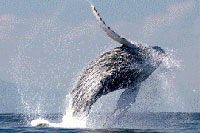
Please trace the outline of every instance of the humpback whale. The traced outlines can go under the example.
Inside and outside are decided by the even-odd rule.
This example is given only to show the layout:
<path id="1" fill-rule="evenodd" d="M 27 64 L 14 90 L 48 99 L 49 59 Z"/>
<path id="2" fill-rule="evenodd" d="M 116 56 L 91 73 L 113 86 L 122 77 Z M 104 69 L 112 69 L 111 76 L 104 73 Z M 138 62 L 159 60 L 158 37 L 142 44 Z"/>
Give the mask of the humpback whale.
<path id="1" fill-rule="evenodd" d="M 109 27 L 106 24 L 102 19 L 100 15 L 97 11 L 95 7 L 91 5 L 92 10 L 94 15 L 100 26 L 110 38 L 111 38 L 122 45 L 113 49 L 102 54 L 95 60 L 90 63 L 87 68 L 83 71 L 78 80 L 75 87 L 71 92 L 72 98 L 72 102 L 71 107 L 73 111 L 73 116 L 87 116 L 91 109 L 93 104 L 102 96 L 114 91 L 121 89 L 125 90 L 121 95 L 117 103 L 116 110 L 120 111 L 124 111 L 128 110 L 133 103 L 134 103 L 140 87 L 141 82 L 145 81 L 159 66 L 162 62 L 162 59 L 165 55 L 165 51 L 157 46 L 144 46 L 140 44 L 133 43 L 124 38 L 119 35 Z"/>

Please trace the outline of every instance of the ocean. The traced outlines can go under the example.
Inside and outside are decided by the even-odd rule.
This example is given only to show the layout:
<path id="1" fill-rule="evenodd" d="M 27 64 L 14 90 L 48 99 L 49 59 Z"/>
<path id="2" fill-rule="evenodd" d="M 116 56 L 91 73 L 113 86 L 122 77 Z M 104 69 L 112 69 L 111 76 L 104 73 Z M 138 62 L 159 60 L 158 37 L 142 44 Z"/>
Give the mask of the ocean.
<path id="1" fill-rule="evenodd" d="M 89 120 L 88 119 L 89 126 L 85 128 L 77 128 L 47 127 L 37 126 L 35 127 L 30 124 L 32 120 L 33 120 L 39 117 L 36 115 L 29 115 L 12 113 L 0 114 L 0 132 L 200 132 L 200 113 L 176 113 L 172 112 L 154 113 L 139 113 L 129 112 L 123 117 L 115 123 L 109 128 L 102 128 L 102 123 L 109 114 L 91 114 Z M 42 117 L 47 120 L 53 122 L 58 122 L 62 120 L 63 115 L 61 114 L 46 114 L 42 116 Z"/>

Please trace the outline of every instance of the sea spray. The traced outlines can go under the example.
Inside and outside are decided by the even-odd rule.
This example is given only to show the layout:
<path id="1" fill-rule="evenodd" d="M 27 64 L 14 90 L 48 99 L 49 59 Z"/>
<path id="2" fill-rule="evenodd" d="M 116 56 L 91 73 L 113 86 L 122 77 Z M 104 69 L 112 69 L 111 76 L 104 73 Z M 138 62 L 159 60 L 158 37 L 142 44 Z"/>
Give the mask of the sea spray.
<path id="1" fill-rule="evenodd" d="M 39 119 L 32 120 L 30 124 L 32 125 L 30 126 L 43 127 L 47 127 L 64 128 L 86 128 L 87 117 L 74 117 L 73 114 L 73 110 L 71 108 L 71 98 L 70 94 L 66 96 L 66 100 L 68 104 L 67 109 L 66 107 L 66 112 L 64 114 L 62 118 L 62 122 L 58 123 L 54 123 L 47 120 L 41 117 L 37 118 Z"/>
<path id="2" fill-rule="evenodd" d="M 175 75 L 177 71 L 181 71 L 183 68 L 182 63 L 181 65 L 181 60 L 176 57 L 176 53 L 175 51 L 170 49 L 166 49 L 165 51 L 167 56 L 162 59 L 162 63 L 156 71 L 145 81 L 141 84 L 141 88 L 135 102 L 130 110 L 134 112 L 164 112 L 169 111 L 171 112 L 179 110 L 179 111 L 183 111 L 184 105 L 182 100 L 182 96 L 180 94 L 180 89 L 175 86 L 176 75 Z"/>
<path id="3" fill-rule="evenodd" d="M 62 125 L 62 127 L 75 128 L 86 128 L 86 125 L 87 117 L 77 117 L 73 116 L 72 102 L 72 98 L 70 94 L 69 93 L 66 97 L 66 101 L 68 101 L 68 105 L 66 109 L 66 111 L 62 119 L 61 127 Z"/>
<path id="4" fill-rule="evenodd" d="M 69 91 L 71 87 L 69 87 L 72 83 L 71 79 L 74 75 L 74 71 L 77 71 L 77 67 L 73 68 L 76 62 L 72 61 L 72 57 L 79 58 L 83 57 L 79 55 L 74 55 L 75 50 L 73 46 L 80 47 L 76 45 L 84 46 L 80 45 L 79 38 L 84 36 L 92 30 L 93 31 L 97 29 L 94 23 L 92 25 L 85 22 L 81 24 L 77 27 L 74 27 L 70 30 L 66 28 L 61 29 L 56 21 L 54 25 L 44 22 L 48 22 L 50 20 L 42 19 L 36 20 L 35 18 L 34 22 L 31 21 L 30 31 L 28 31 L 24 34 L 21 34 L 19 38 L 19 43 L 16 50 L 17 55 L 11 58 L 10 63 L 12 66 L 9 71 L 11 73 L 13 80 L 17 85 L 19 96 L 20 94 L 22 106 L 20 111 L 28 115 L 29 116 L 33 116 L 33 119 L 37 118 L 38 114 L 41 119 L 44 118 L 45 114 L 50 112 L 62 112 L 66 108 L 63 105 L 65 96 Z M 26 121 L 29 122 L 30 118 Z M 41 29 L 44 32 L 40 32 Z M 39 22 L 42 21 L 42 23 Z"/>
<path id="5" fill-rule="evenodd" d="M 163 60 L 163 65 L 161 65 L 160 72 L 159 76 L 158 74 L 157 76 L 160 81 L 161 85 L 162 92 L 163 102 L 164 104 L 165 102 L 168 106 L 168 108 L 166 108 L 166 111 L 170 111 L 177 112 L 184 111 L 185 106 L 182 98 L 183 98 L 180 94 L 180 88 L 175 87 L 175 81 L 176 77 L 175 73 L 176 71 L 180 71 L 184 69 L 184 65 L 183 67 L 181 63 L 182 61 L 175 56 L 176 55 L 176 51 L 172 49 L 168 49 L 166 50 L 167 54 L 167 58 L 166 56 Z"/>

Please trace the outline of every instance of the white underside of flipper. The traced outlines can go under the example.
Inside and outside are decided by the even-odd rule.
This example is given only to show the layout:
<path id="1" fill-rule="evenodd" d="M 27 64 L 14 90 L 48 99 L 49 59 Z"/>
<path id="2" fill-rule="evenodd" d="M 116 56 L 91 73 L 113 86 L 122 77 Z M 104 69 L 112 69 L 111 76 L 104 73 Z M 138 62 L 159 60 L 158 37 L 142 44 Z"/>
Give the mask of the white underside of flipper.
<path id="1" fill-rule="evenodd" d="M 111 28 L 107 26 L 100 16 L 96 9 L 92 4 L 91 6 L 93 13 L 101 27 L 106 33 L 109 37 L 118 42 L 121 44 L 123 44 L 129 47 L 135 48 L 136 46 L 130 42 L 128 41 L 124 38 L 117 34 L 115 31 L 111 30 Z"/>

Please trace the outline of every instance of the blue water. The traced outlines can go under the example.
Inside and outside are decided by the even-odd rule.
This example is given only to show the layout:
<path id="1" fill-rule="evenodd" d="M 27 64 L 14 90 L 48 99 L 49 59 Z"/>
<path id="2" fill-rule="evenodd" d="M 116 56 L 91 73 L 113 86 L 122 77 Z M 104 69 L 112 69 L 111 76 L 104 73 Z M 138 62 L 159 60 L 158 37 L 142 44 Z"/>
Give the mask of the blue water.
<path id="1" fill-rule="evenodd" d="M 97 126 L 100 126 L 102 122 L 109 114 L 91 114 L 89 122 L 92 123 L 94 127 L 90 128 L 78 129 L 79 128 L 74 129 L 64 128 L 42 127 L 31 127 L 30 122 L 38 116 L 34 115 L 33 116 L 22 114 L 16 114 L 13 113 L 9 114 L 0 114 L 0 132 L 114 132 L 118 131 L 123 132 L 200 132 L 200 113 L 129 113 L 112 125 L 114 127 L 108 128 L 101 128 Z M 62 114 L 47 114 L 43 116 L 44 118 L 50 121 L 58 121 L 62 119 Z"/>

